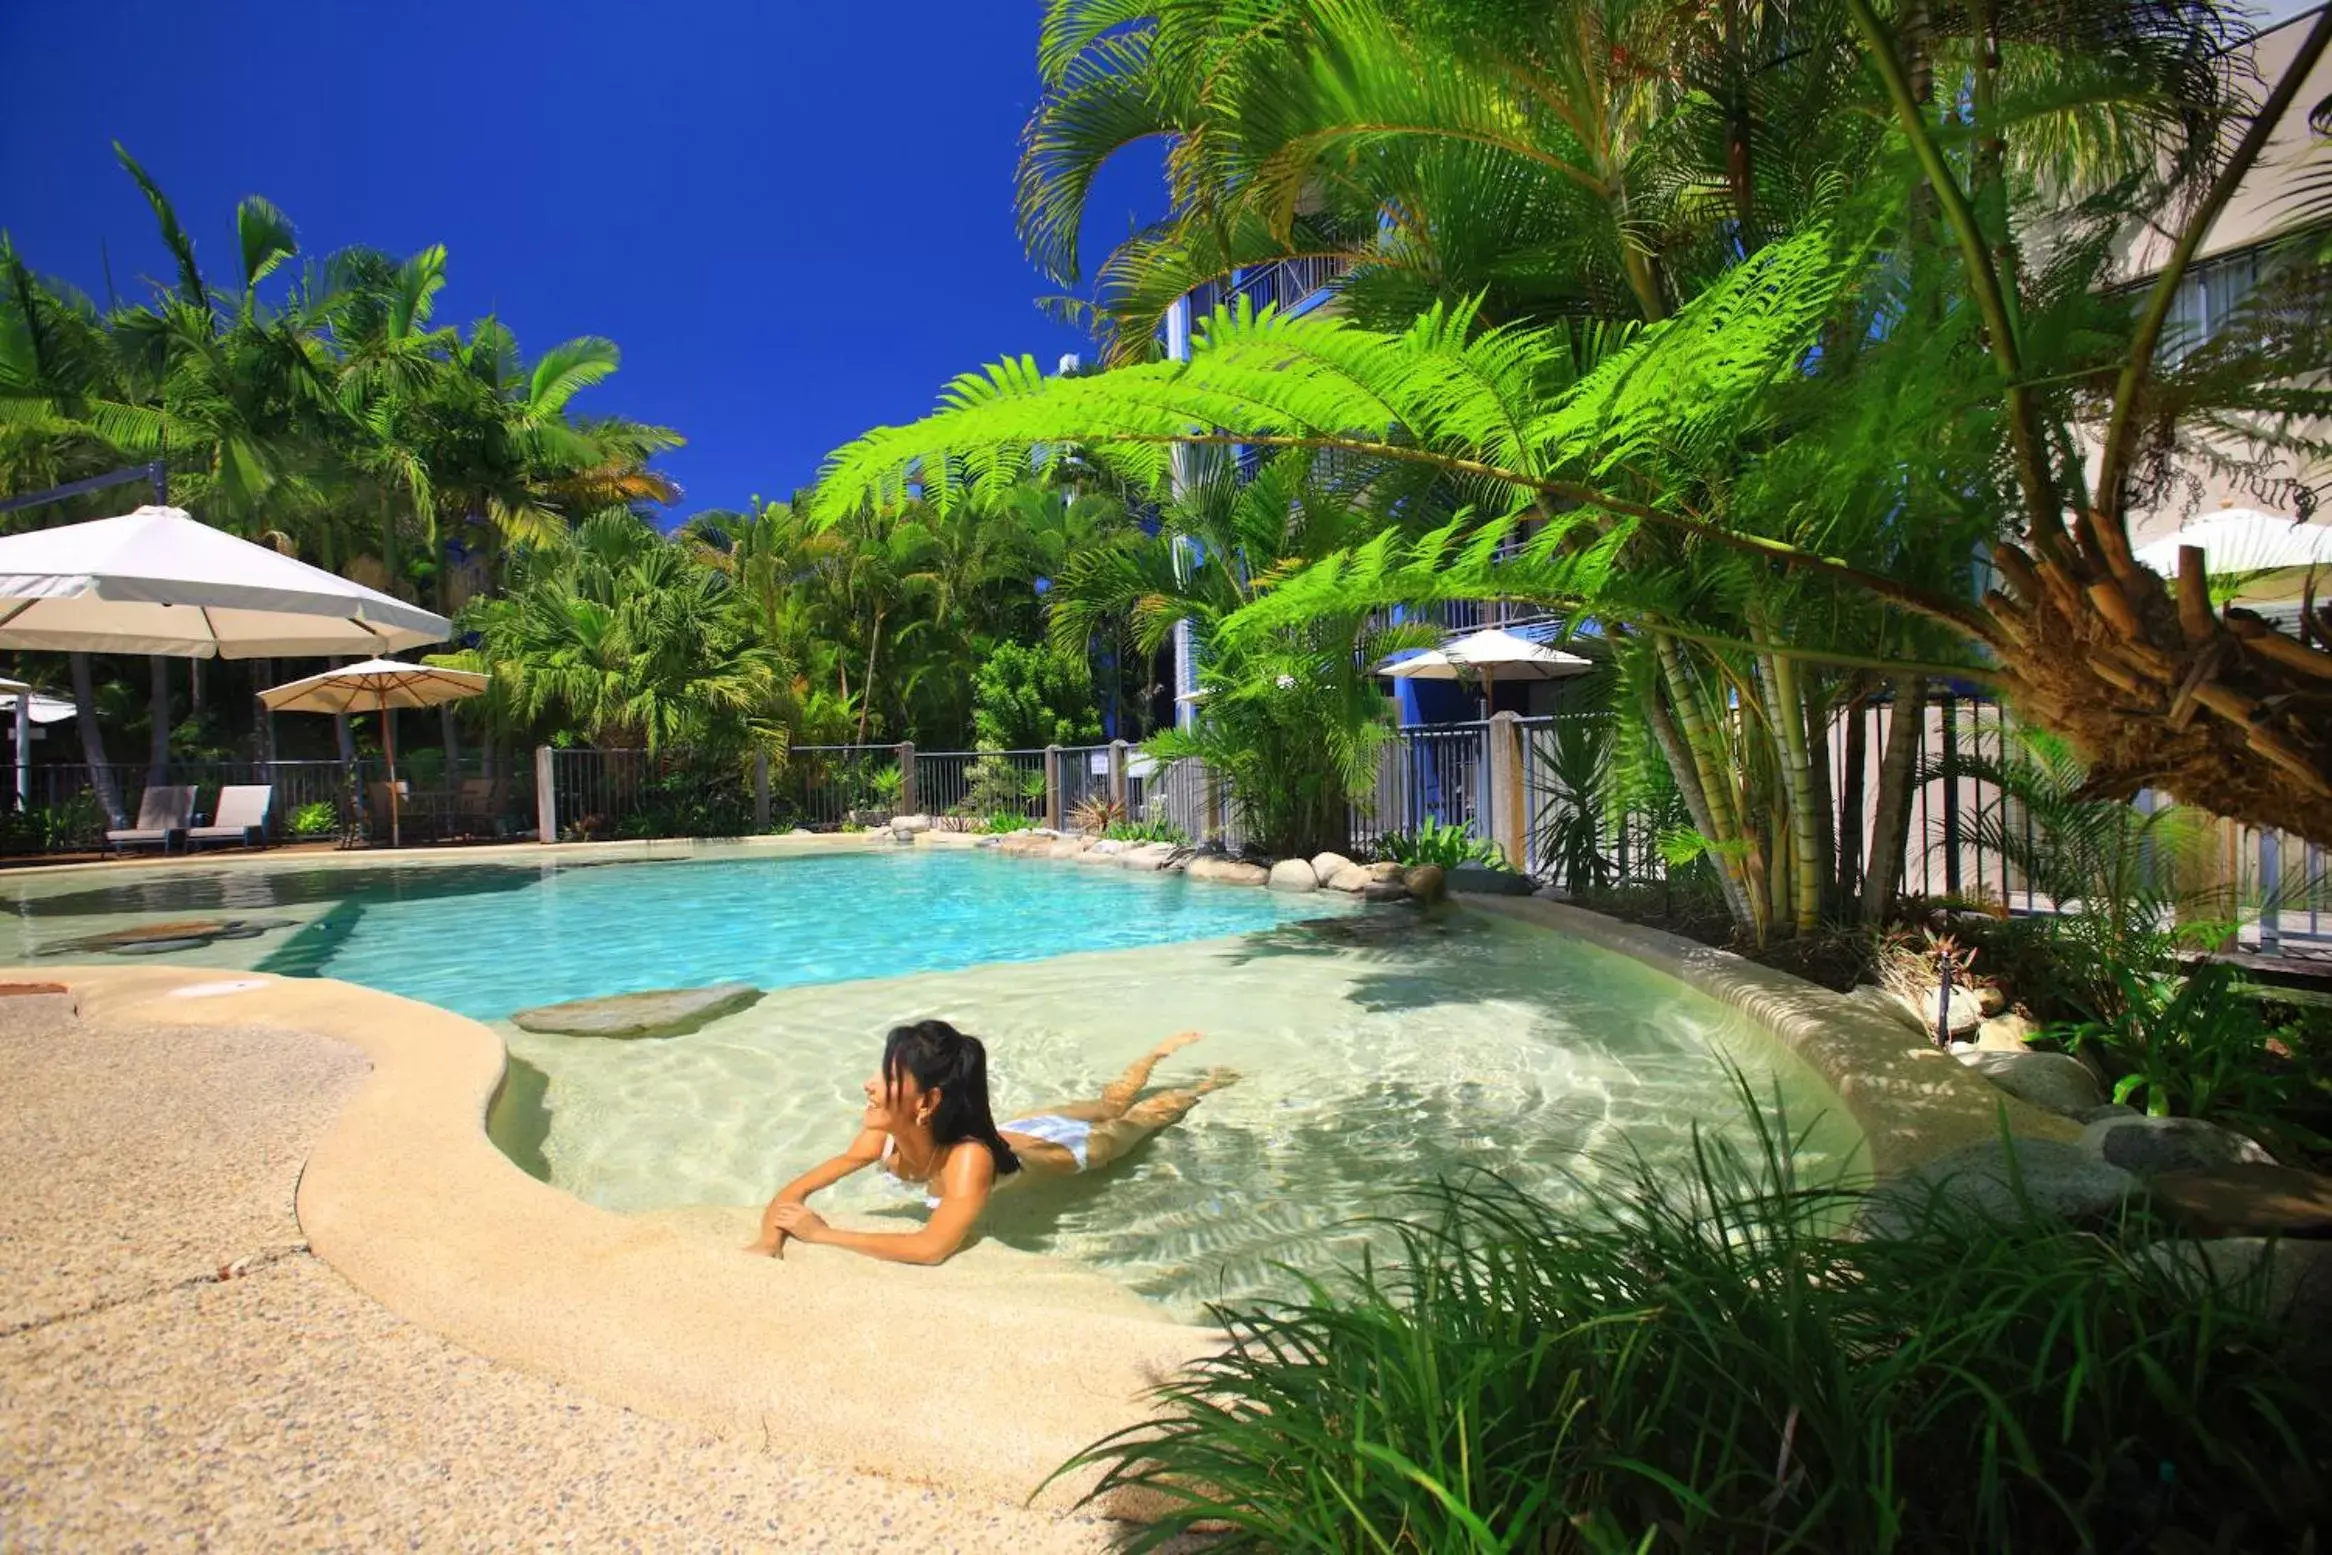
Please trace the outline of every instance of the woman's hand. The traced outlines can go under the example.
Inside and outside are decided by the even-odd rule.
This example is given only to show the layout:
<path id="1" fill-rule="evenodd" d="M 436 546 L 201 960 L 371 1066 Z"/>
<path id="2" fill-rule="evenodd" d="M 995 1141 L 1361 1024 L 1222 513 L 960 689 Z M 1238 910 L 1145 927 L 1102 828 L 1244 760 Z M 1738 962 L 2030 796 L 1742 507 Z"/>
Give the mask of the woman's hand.
<path id="1" fill-rule="evenodd" d="M 765 1232 L 754 1241 L 745 1245 L 745 1250 L 751 1254 L 782 1259 L 782 1249 L 788 1235 L 782 1230 L 771 1229 Z"/>
<path id="2" fill-rule="evenodd" d="M 823 1238 L 828 1229 L 827 1224 L 819 1214 L 802 1204 L 787 1204 L 776 1207 L 771 1216 L 771 1222 L 780 1237 L 789 1236 L 805 1242 L 817 1242 Z"/>

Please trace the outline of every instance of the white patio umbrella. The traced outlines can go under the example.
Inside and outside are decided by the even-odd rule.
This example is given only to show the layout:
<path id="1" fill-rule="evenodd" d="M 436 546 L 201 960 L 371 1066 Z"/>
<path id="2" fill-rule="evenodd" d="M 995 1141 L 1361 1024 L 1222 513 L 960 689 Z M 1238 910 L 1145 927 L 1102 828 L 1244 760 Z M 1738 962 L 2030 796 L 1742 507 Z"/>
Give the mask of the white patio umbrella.
<path id="1" fill-rule="evenodd" d="M 2227 508 L 2191 522 L 2174 533 L 2137 549 L 2135 556 L 2139 563 L 2165 576 L 2177 576 L 2179 549 L 2196 545 L 2204 551 L 2209 572 L 2215 576 L 2332 565 L 2332 526 L 2300 522 L 2290 517 L 2247 508 Z"/>
<path id="2" fill-rule="evenodd" d="M 1595 667 L 1592 661 L 1495 627 L 1476 632 L 1425 652 L 1379 665 L 1378 673 L 1398 678 L 1459 679 L 1478 674 L 1487 699 L 1498 676 L 1524 680 L 1552 680 L 1586 673 Z"/>
<path id="3" fill-rule="evenodd" d="M 379 654 L 446 640 L 452 631 L 446 618 L 199 522 L 176 508 L 143 506 L 130 514 L 0 538 L 0 648 L 242 659 Z"/>
<path id="4" fill-rule="evenodd" d="M 485 692 L 490 679 L 483 673 L 377 659 L 329 670 L 261 692 L 260 701 L 273 711 L 337 714 L 375 712 L 380 715 L 388 772 L 393 846 L 401 846 L 401 826 L 391 710 L 432 707 Z"/>

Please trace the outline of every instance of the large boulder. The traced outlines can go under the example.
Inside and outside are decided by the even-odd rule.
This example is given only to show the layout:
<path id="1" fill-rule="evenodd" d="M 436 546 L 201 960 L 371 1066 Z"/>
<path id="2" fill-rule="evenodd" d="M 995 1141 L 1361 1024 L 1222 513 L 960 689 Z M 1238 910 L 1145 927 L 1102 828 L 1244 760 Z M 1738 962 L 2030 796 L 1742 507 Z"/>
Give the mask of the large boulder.
<path id="1" fill-rule="evenodd" d="M 2268 1317 L 2321 1325 L 2332 1309 L 2332 1241 L 2232 1237 L 2211 1239 L 2172 1239 L 2155 1242 L 2144 1250 L 2144 1256 L 2174 1274 L 2198 1297 L 2210 1290 L 2234 1301 L 2254 1300 Z"/>
<path id="2" fill-rule="evenodd" d="M 1978 1026 L 1975 1044 L 1977 1048 L 1989 1051 L 2028 1051 L 2032 1038 L 2038 1034 L 2038 1026 L 2024 1015 L 2012 1011 L 1987 1017 Z"/>
<path id="3" fill-rule="evenodd" d="M 1305 859 L 1289 858 L 1276 861 L 1268 871 L 1267 884 L 1271 890 L 1290 892 L 1310 892 L 1318 889 L 1319 879 L 1311 863 Z"/>
<path id="4" fill-rule="evenodd" d="M 1995 1221 L 2014 1222 L 2033 1216 L 2077 1222 L 2110 1218 L 2143 1189 L 2137 1177 L 2069 1143 L 2013 1138 L 2005 1143 L 1995 1137 L 1971 1144 L 1897 1177 L 1873 1194 L 1866 1214 L 1871 1228 L 1881 1234 L 1899 1234 L 1917 1224 L 1932 1205 L 1947 1212 L 1971 1212 Z"/>
<path id="5" fill-rule="evenodd" d="M 2287 1236 L 2320 1239 L 2332 1237 L 2332 1178 L 2285 1166 L 2246 1163 L 2163 1173 L 2149 1181 L 2153 1207 L 2167 1219 L 2196 1236 Z"/>
<path id="6" fill-rule="evenodd" d="M 1398 880 L 1369 881 L 1358 892 L 1360 899 L 1368 903 L 1386 903 L 1407 900 L 1411 895 L 1408 886 Z"/>
<path id="7" fill-rule="evenodd" d="M 2171 1172 L 2244 1164 L 2274 1165 L 2274 1158 L 2250 1138 L 2202 1120 L 2189 1118 L 2136 1116 L 2103 1118 L 2085 1125 L 2079 1144 L 2100 1159 L 2146 1178 Z"/>
<path id="8" fill-rule="evenodd" d="M 1404 876 L 1403 866 L 1396 862 L 1382 861 L 1366 864 L 1348 863 L 1332 876 L 1321 875 L 1323 886 L 1358 895 L 1372 885 L 1399 884 Z"/>
<path id="9" fill-rule="evenodd" d="M 762 990 L 747 983 L 727 983 L 705 987 L 628 993 L 537 1007 L 512 1014 L 513 1023 L 531 1032 L 612 1038 L 668 1037 L 687 1034 L 712 1020 L 750 1007 L 762 997 Z"/>
<path id="10" fill-rule="evenodd" d="M 1328 885 L 1337 874 L 1347 868 L 1353 867 L 1353 861 L 1344 855 L 1331 851 L 1323 851 L 1310 860 L 1317 881 L 1324 886 Z"/>
<path id="11" fill-rule="evenodd" d="M 933 830 L 934 825 L 931 815 L 918 813 L 892 817 L 889 824 L 894 833 L 903 832 L 911 834 L 919 834 Z"/>
<path id="12" fill-rule="evenodd" d="M 1191 861 L 1186 872 L 1191 879 L 1243 885 L 1262 886 L 1268 883 L 1269 871 L 1259 864 L 1212 855 L 1201 855 Z"/>
<path id="13" fill-rule="evenodd" d="M 1952 1055 L 2006 1092 L 2031 1104 L 2068 1117 L 2076 1117 L 2105 1100 L 2096 1077 L 2078 1061 L 2064 1054 L 1970 1050 Z"/>
<path id="14" fill-rule="evenodd" d="M 1410 894 L 1421 902 L 1429 904 L 1440 901 L 1446 896 L 1448 888 L 1444 870 L 1439 865 L 1425 864 L 1409 868 L 1405 873 L 1404 882 Z"/>
<path id="15" fill-rule="evenodd" d="M 1174 844 L 1165 842 L 1148 842 L 1129 847 L 1118 855 L 1117 861 L 1121 867 L 1133 870 L 1162 870 L 1172 864 L 1179 850 Z"/>
<path id="16" fill-rule="evenodd" d="M 1534 882 L 1526 875 L 1510 870 L 1482 864 L 1462 864 L 1447 872 L 1446 884 L 1448 891 L 1477 894 L 1528 896 L 1536 889 Z"/>

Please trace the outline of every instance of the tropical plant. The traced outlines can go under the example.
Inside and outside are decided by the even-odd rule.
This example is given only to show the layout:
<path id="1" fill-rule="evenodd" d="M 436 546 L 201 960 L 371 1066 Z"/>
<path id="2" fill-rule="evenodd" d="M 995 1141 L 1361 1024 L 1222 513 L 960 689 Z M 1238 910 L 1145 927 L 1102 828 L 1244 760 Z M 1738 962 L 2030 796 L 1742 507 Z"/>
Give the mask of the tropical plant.
<path id="1" fill-rule="evenodd" d="M 1106 794 L 1092 794 L 1079 801 L 1072 809 L 1068 818 L 1068 825 L 1071 830 L 1097 837 L 1113 836 L 1115 829 L 1126 823 L 1127 813 L 1123 803 Z"/>
<path id="2" fill-rule="evenodd" d="M 329 835 L 339 827 L 338 807 L 330 800 L 317 800 L 294 807 L 288 817 L 287 824 L 290 832 L 295 838 L 308 839 Z"/>
<path id="3" fill-rule="evenodd" d="M 653 753 L 680 746 L 711 760 L 758 748 L 783 750 L 792 681 L 778 652 L 754 640 L 733 605 L 730 578 L 693 560 L 625 508 L 590 516 L 571 536 L 523 549 L 514 560 L 514 591 L 472 602 L 460 618 L 479 646 L 432 660 L 485 672 L 493 678 L 497 708 L 516 726 L 545 734 L 570 733 L 603 745 L 643 747 Z"/>
<path id="4" fill-rule="evenodd" d="M 1321 559 L 1254 628 L 1281 630 L 1310 611 L 1448 597 L 1516 597 L 1601 617 L 1658 669 L 1648 715 L 1743 934 L 1815 930 L 1828 910 L 1884 911 L 1895 890 L 1915 716 L 1930 672 L 1996 683 L 2087 751 L 2107 792 L 2166 774 L 2252 820 L 2332 834 L 2330 753 L 2302 710 L 2324 666 L 2311 641 L 2211 607 L 2200 574 L 2173 595 L 2129 560 L 2128 523 L 2176 452 L 2223 466 L 2209 439 L 2235 426 L 2258 456 L 2308 450 L 2324 311 L 2304 287 L 2215 350 L 2159 365 L 2167 309 L 2203 236 L 2290 106 L 2328 34 L 2312 28 L 2273 91 L 2249 101 L 2230 56 L 2232 20 L 2207 6 L 1909 9 L 1884 22 L 1861 0 L 1836 8 L 1520 7 L 1292 0 L 1257 14 L 1195 4 L 1057 0 L 1040 51 L 1047 90 L 1028 138 L 1021 201 L 1032 249 L 1065 280 L 1094 171 L 1133 141 L 1167 136 L 1176 209 L 1104 265 L 1100 307 L 1121 371 L 1041 382 L 1025 364 L 958 381 L 939 418 L 865 439 L 836 459 L 844 501 L 914 469 L 977 480 L 1046 449 L 1156 485 L 1175 444 L 1322 448 L 1425 467 L 1482 502 L 1482 515 L 1418 552 L 1379 547 Z M 1338 292 L 1351 320 L 1213 320 L 1190 364 L 1139 365 L 1170 302 L 1267 259 L 1322 256 L 1352 266 Z M 1811 757 L 1828 711 L 1892 691 L 1900 737 L 1884 756 L 1870 859 L 1840 851 L 1827 765 Z M 2173 234 L 2168 261 L 2139 298 L 2098 292 L 2122 235 L 2151 221 Z M 1550 539 L 1518 555 L 1481 531 L 1518 512 Z M 1988 547 L 2004 583 L 1981 600 L 1966 559 Z M 2108 450 L 2093 501 L 2084 449 Z"/>
<path id="5" fill-rule="evenodd" d="M 982 812 L 972 829 L 983 834 L 1003 834 L 1033 829 L 1037 823 L 1036 819 L 1020 810 L 1002 809 Z"/>
<path id="6" fill-rule="evenodd" d="M 1278 855 L 1307 855 L 1347 844 L 1351 806 L 1376 785 L 1378 755 L 1390 728 L 1389 703 L 1372 678 L 1373 664 L 1388 652 L 1432 639 L 1431 631 L 1388 624 L 1364 609 L 1318 612 L 1297 624 L 1231 639 L 1218 627 L 1252 604 L 1275 573 L 1374 533 L 1416 488 L 1396 474 L 1371 482 L 1313 456 L 1298 454 L 1262 461 L 1250 473 L 1220 462 L 1163 506 L 1156 536 L 1073 556 L 1052 591 L 1051 631 L 1056 645 L 1081 645 L 1110 621 L 1130 621 L 1141 652 L 1155 653 L 1185 621 L 1199 647 L 1198 715 L 1188 726 L 1154 734 L 1144 748 L 1161 763 L 1196 757 L 1225 782 L 1248 837 Z"/>
<path id="7" fill-rule="evenodd" d="M 980 748 L 1022 749 L 1090 743 L 1101 738 L 1101 726 L 1093 708 L 1091 676 L 1084 654 L 1050 643 L 1025 644 L 1008 640 L 998 643 L 979 666 L 973 688 L 973 731 Z"/>
<path id="8" fill-rule="evenodd" d="M 2151 1116 L 2190 1115 L 2271 1138 L 2288 1132 L 2291 1107 L 2309 1089 L 2300 1067 L 2272 1050 L 2277 1033 L 2239 969 L 2217 962 L 2200 962 L 2181 974 L 2118 966 L 2109 969 L 2116 996 L 2096 1006 L 2089 1019 L 2057 1033 L 2075 1050 L 2092 1053 L 2108 1072 L 2114 1102 L 2138 1105 Z"/>
<path id="9" fill-rule="evenodd" d="M 1974 781 L 1998 791 L 2003 800 L 1961 820 L 1976 851 L 1999 858 L 2053 908 L 2039 929 L 2050 945 L 2054 974 L 2077 1005 L 2094 1012 L 2118 1009 L 2126 989 L 2125 974 L 2150 979 L 2169 973 L 2176 953 L 2215 946 L 2235 929 L 2239 892 L 2234 884 L 2203 884 L 2213 823 L 2196 808 L 2163 804 L 2146 809 L 2098 795 L 2089 766 L 2062 735 L 2013 723 L 1981 745 L 1922 769 L 1919 780 Z"/>
<path id="10" fill-rule="evenodd" d="M 905 773 L 898 764 L 880 766 L 867 774 L 865 780 L 865 793 L 876 807 L 888 810 L 895 809 L 903 796 L 905 785 Z"/>
<path id="11" fill-rule="evenodd" d="M 1588 715 L 1558 718 L 1547 742 L 1529 744 L 1530 758 L 1538 770 L 1542 802 L 1531 822 L 1536 849 L 1556 880 L 1574 895 L 1603 889 L 1619 876 L 1620 864 L 1605 851 L 1616 825 L 1605 799 L 1613 772 L 1614 730 L 1610 717 Z"/>
<path id="12" fill-rule="evenodd" d="M 1463 823 L 1447 823 L 1429 814 L 1413 829 L 1384 832 L 1376 838 L 1371 848 L 1376 857 L 1410 866 L 1430 864 L 1449 869 L 1471 864 L 1504 869 L 1509 861 L 1497 843 L 1478 837 Z"/>
<path id="13" fill-rule="evenodd" d="M 1204 1528 L 1221 1549 L 1535 1550 L 1901 1550 L 2309 1548 L 2327 1518 L 2318 1444 L 2332 1436 L 2332 1339 L 2265 1307 L 2258 1284 L 2204 1279 L 2133 1235 L 2077 1235 L 2034 1213 L 1994 1222 L 1907 1197 L 1890 1198 L 1885 1235 L 1854 1224 L 1866 1194 L 1798 1177 L 1785 1122 L 1762 1116 L 1746 1150 L 1701 1133 L 1688 1165 L 1619 1160 L 1554 1203 L 1491 1179 L 1421 1190 L 1418 1214 L 1396 1225 L 1401 1255 L 1313 1282 L 1304 1300 L 1211 1314 L 1226 1343 L 1156 1391 L 1154 1418 L 1093 1445 L 1068 1467 L 1099 1470 L 1090 1499 L 1136 1491 L 1161 1511 L 1126 1547 L 1156 1550 Z"/>

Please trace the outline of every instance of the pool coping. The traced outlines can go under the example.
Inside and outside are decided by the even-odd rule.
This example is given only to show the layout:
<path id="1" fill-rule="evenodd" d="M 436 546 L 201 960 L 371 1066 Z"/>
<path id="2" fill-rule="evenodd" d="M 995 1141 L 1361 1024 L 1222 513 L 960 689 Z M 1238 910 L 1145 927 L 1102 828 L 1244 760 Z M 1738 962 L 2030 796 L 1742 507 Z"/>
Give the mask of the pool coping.
<path id="1" fill-rule="evenodd" d="M 1863 1136 L 1870 1172 L 1881 1179 L 1928 1163 L 1965 1146 L 1998 1137 L 2003 1126 L 2020 1138 L 2078 1139 L 2081 1126 L 2007 1094 L 1901 1021 L 1851 998 L 1724 949 L 1545 898 L 1463 894 L 1451 899 L 1468 909 L 1565 933 L 1659 970 L 1738 1012 L 1803 1059 L 1833 1092 Z"/>
<path id="2" fill-rule="evenodd" d="M 302 1169 L 294 1208 L 312 1252 L 388 1310 L 483 1356 L 579 1387 L 605 1401 L 842 1467 L 1024 1500 L 1074 1452 L 1139 1417 L 1140 1394 L 1211 1344 L 1210 1332 L 1168 1320 L 1095 1273 L 986 1243 L 937 1270 L 880 1264 L 835 1249 L 794 1247 L 783 1261 L 746 1256 L 737 1245 L 749 1231 L 727 1221 L 686 1233 L 669 1217 L 633 1217 L 597 1208 L 526 1175 L 488 1141 L 484 1119 L 508 1062 L 501 1038 L 472 1018 L 348 983 L 192 967 L 45 967 L 42 975 L 71 987 L 82 1019 L 136 1024 L 268 1028 L 345 1041 L 367 1056 L 373 1072 L 321 1136 Z M 978 1409 L 976 1429 L 958 1407 L 902 1412 L 898 1403 L 934 1377 L 947 1378 L 946 1396 Z M 1082 1485 L 1064 1480 L 1041 1503 L 1065 1507 Z"/>
<path id="3" fill-rule="evenodd" d="M 605 1401 L 845 1467 L 1022 1499 L 1074 1452 L 1139 1418 L 1145 1389 L 1209 1348 L 1216 1336 L 1149 1311 L 1098 1274 L 984 1243 L 938 1270 L 885 1265 L 827 1248 L 796 1248 L 785 1262 L 756 1259 L 664 1219 L 603 1211 L 525 1174 L 488 1140 L 485 1121 L 510 1056 L 490 1026 L 447 1010 L 343 982 L 183 966 L 43 965 L 37 975 L 70 985 L 85 1018 L 160 1025 L 266 1027 L 347 1041 L 369 1058 L 373 1072 L 319 1140 L 303 1168 L 295 1208 L 311 1249 L 358 1288 L 397 1314 L 487 1357 L 577 1386 Z M 1910 1031 L 1854 1001 L 1718 949 L 1543 899 L 1460 896 L 1457 907 L 1566 933 L 1659 970 L 1740 1012 L 1809 1062 L 1862 1132 L 1873 1170 L 1890 1175 L 1999 1130 L 2068 1138 L 2074 1125 L 2010 1099 Z M 899 1411 L 899 1397 L 933 1378 L 980 1413 L 978 1429 L 966 1429 L 961 1410 Z M 768 840 L 822 848 L 896 845 L 825 837 Z M 1043 1501 L 1062 1506 L 1083 1484 L 1057 1481 Z M 582 844 L 589 857 L 617 861 L 619 844 Z M 726 851 L 668 846 L 650 857 Z"/>

